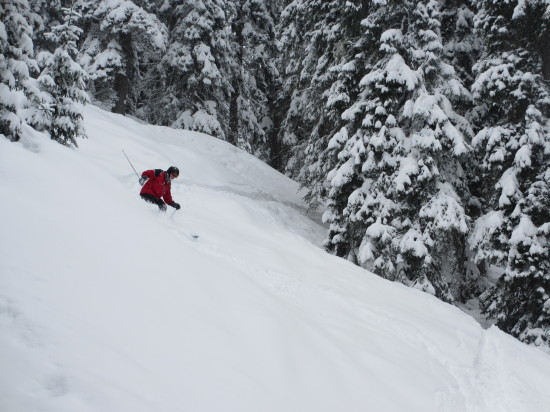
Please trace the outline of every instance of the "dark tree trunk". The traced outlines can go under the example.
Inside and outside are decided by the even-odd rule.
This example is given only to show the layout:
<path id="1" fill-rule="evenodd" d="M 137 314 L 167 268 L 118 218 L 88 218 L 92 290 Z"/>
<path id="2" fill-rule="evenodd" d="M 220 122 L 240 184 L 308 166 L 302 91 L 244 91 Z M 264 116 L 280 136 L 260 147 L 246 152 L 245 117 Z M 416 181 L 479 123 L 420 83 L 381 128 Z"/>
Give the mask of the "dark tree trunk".
<path id="1" fill-rule="evenodd" d="M 126 102 L 128 94 L 129 86 L 129 82 L 128 78 L 125 73 L 116 73 L 114 81 L 114 89 L 116 93 L 117 99 L 112 111 L 114 113 L 122 114 L 126 114 Z"/>
<path id="2" fill-rule="evenodd" d="M 284 171 L 282 148 L 281 141 L 279 137 L 281 129 L 281 119 L 283 111 L 281 109 L 282 103 L 279 98 L 277 91 L 277 86 L 270 75 L 266 74 L 270 90 L 268 96 L 269 101 L 268 104 L 268 108 L 270 116 L 273 122 L 273 126 L 268 136 L 269 154 L 268 164 L 273 168 L 283 173 Z"/>
<path id="3" fill-rule="evenodd" d="M 550 32 L 546 32 L 542 37 L 540 49 L 541 58 L 542 62 L 542 66 L 543 76 L 545 80 L 550 81 Z"/>
<path id="4" fill-rule="evenodd" d="M 232 27 L 235 37 L 237 48 L 236 56 L 237 62 L 237 71 L 234 75 L 234 80 L 232 83 L 233 90 L 231 95 L 230 108 L 230 118 L 229 131 L 227 141 L 235 146 L 238 142 L 239 126 L 239 104 L 238 100 L 241 94 L 242 78 L 243 54 L 244 42 L 243 29 L 244 25 L 242 13 L 242 6 L 241 2 L 238 2 L 237 9 L 237 14 L 233 23 Z"/>
<path id="5" fill-rule="evenodd" d="M 227 140 L 231 145 L 236 145 L 238 138 L 238 129 L 239 125 L 238 116 L 238 104 L 239 90 L 238 85 L 234 84 L 237 82 L 233 82 L 233 87 L 234 91 L 232 92 L 230 104 L 229 132 L 227 136 Z"/>
<path id="6" fill-rule="evenodd" d="M 126 114 L 128 107 L 128 99 L 130 92 L 130 79 L 133 79 L 134 67 L 134 56 L 132 46 L 132 41 L 131 34 L 127 33 L 121 33 L 119 39 L 122 49 L 122 53 L 126 64 L 124 68 L 115 75 L 114 84 L 114 88 L 117 98 L 116 102 L 111 112 L 122 114 Z"/>

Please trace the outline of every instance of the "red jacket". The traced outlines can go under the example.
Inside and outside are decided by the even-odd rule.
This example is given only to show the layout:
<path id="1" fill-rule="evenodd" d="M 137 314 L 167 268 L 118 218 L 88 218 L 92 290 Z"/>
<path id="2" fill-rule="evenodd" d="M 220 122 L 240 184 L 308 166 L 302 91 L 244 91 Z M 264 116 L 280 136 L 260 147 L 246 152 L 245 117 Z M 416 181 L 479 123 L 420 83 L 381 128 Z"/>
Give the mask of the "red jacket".
<path id="1" fill-rule="evenodd" d="M 142 173 L 142 177 L 146 177 L 148 179 L 142 188 L 140 194 L 150 194 L 154 196 L 159 199 L 163 198 L 166 203 L 170 205 L 173 202 L 171 194 L 171 187 L 170 178 L 166 174 L 166 172 L 159 169 L 153 170 L 147 170 Z"/>

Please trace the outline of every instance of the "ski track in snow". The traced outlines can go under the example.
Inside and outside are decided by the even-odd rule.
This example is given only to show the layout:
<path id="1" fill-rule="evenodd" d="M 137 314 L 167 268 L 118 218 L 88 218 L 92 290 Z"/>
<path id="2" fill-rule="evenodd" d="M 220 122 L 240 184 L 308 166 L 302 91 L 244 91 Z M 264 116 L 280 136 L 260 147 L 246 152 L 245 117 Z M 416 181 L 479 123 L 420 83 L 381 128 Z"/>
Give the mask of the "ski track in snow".
<path id="1" fill-rule="evenodd" d="M 456 368 L 453 354 L 444 354 L 439 351 L 437 345 L 431 342 L 429 338 L 423 335 L 421 330 L 409 324 L 404 324 L 387 313 L 370 308 L 361 301 L 351 300 L 328 288 L 301 281 L 280 272 L 275 272 L 266 267 L 258 265 L 241 257 L 224 251 L 222 247 L 205 241 L 192 245 L 197 249 L 222 259 L 257 281 L 259 285 L 269 288 L 272 293 L 292 304 L 296 305 L 302 295 L 314 295 L 316 300 L 320 299 L 332 301 L 346 311 L 356 313 L 360 318 L 369 320 L 369 326 L 373 328 L 378 327 L 388 329 L 395 337 L 406 341 L 417 349 L 428 352 L 444 366 L 455 379 L 456 387 L 449 387 L 449 392 L 438 394 L 442 411 L 452 411 L 521 410 L 522 402 L 514 402 L 510 405 L 510 398 L 505 399 L 503 404 L 501 387 L 496 389 L 496 396 L 490 396 L 490 401 L 487 406 L 484 400 L 494 383 L 494 378 L 500 376 L 507 376 L 497 357 L 496 361 L 487 360 L 488 352 L 487 346 L 485 334 L 480 330 L 480 351 L 478 363 L 467 367 Z M 454 405 L 463 403 L 464 407 L 454 407 Z M 177 232 L 181 234 L 181 230 L 173 229 Z M 489 385 L 483 385 L 484 381 Z"/>

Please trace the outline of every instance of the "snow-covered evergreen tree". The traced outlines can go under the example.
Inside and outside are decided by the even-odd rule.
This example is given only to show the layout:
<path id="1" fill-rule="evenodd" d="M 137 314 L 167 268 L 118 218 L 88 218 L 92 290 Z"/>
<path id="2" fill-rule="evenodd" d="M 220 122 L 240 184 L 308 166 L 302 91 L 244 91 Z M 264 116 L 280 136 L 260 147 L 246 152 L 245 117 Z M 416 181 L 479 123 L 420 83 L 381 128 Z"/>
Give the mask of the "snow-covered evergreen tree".
<path id="1" fill-rule="evenodd" d="M 283 77 L 280 105 L 284 115 L 279 138 L 281 149 L 286 154 L 282 160 L 282 166 L 289 170 L 290 176 L 295 177 L 298 162 L 292 160 L 291 150 L 304 142 L 309 131 L 313 129 L 318 113 L 314 106 L 314 102 L 318 104 L 321 97 L 319 92 L 310 87 L 312 74 L 312 68 L 314 57 L 310 56 L 306 50 L 311 32 L 316 21 L 321 19 L 322 15 L 319 11 L 321 1 L 308 2 L 303 0 L 294 0 L 283 10 L 279 24 L 277 36 L 280 40 L 281 53 L 278 60 L 278 65 Z"/>
<path id="2" fill-rule="evenodd" d="M 454 110 L 455 105 L 470 98 L 452 66 L 444 61 L 440 24 L 439 2 L 433 0 L 418 1 L 378 1 L 373 4 L 364 25 L 376 51 L 370 56 L 371 68 L 360 82 L 361 93 L 342 116 L 349 124 L 331 139 L 329 147 L 338 152 L 338 164 L 328 176 L 330 180 L 329 210 L 324 216 L 330 227 L 326 249 L 369 267 L 384 277 L 401 281 L 432 293 L 448 301 L 464 300 L 472 292 L 465 288 L 465 235 L 468 229 L 464 205 L 467 195 L 462 164 L 469 150 L 467 140 L 472 134 L 468 121 Z"/>
<path id="3" fill-rule="evenodd" d="M 33 36 L 33 29 L 28 19 L 31 12 L 27 0 L 0 0 L 0 7 L 0 134 L 13 141 L 18 141 L 22 135 L 22 127 L 33 114 L 33 110 L 25 110 L 30 108 L 32 99 L 39 100 L 39 92 L 31 77 L 32 72 L 38 72 L 38 66 L 34 59 Z"/>
<path id="4" fill-rule="evenodd" d="M 284 51 L 280 58 L 281 70 L 284 74 L 282 106 L 285 110 L 280 136 L 281 146 L 289 152 L 285 160 L 287 173 L 302 183 L 308 190 L 307 200 L 313 208 L 326 196 L 326 175 L 333 166 L 336 159 L 334 153 L 327 149 L 328 141 L 344 124 L 341 115 L 349 101 L 354 99 L 358 92 L 358 85 L 369 45 L 361 41 L 361 21 L 368 11 L 368 1 L 311 1 L 295 0 L 285 8 L 279 30 L 281 34 L 281 47 Z"/>
<path id="5" fill-rule="evenodd" d="M 479 130 L 473 142 L 480 165 L 480 182 L 485 183 L 484 214 L 478 219 L 471 240 L 479 265 L 496 264 L 505 270 L 495 287 L 483 294 L 483 305 L 485 312 L 496 319 L 499 327 L 525 341 L 548 345 L 550 341 L 550 135 L 548 122 L 550 113 L 550 88 L 544 78 L 544 61 L 549 43 L 544 43 L 550 30 L 550 13 L 548 2 L 543 0 L 515 1 L 478 0 L 479 13 L 476 17 L 476 25 L 484 39 L 484 54 L 475 67 L 476 80 L 473 86 Z"/>
<path id="6" fill-rule="evenodd" d="M 53 46 L 44 34 L 49 32 L 53 26 L 60 24 L 63 18 L 62 8 L 66 6 L 72 7 L 75 1 L 71 0 L 28 0 L 31 11 L 29 17 L 29 22 L 33 27 L 33 40 L 35 52 L 38 53 L 41 51 L 51 49 Z"/>
<path id="7" fill-rule="evenodd" d="M 82 31 L 77 25 L 78 20 L 82 16 L 73 8 L 62 8 L 64 16 L 62 24 L 54 26 L 51 32 L 45 34 L 47 39 L 57 46 L 53 53 L 44 52 L 40 55 L 39 63 L 43 70 L 38 78 L 38 82 L 42 89 L 48 93 L 50 108 L 49 118 L 45 127 L 49 132 L 52 139 L 69 146 L 77 146 L 77 138 L 85 135 L 82 120 L 82 105 L 88 102 L 88 96 L 85 90 L 87 77 L 86 73 L 75 60 L 78 54 L 77 43 Z"/>
<path id="8" fill-rule="evenodd" d="M 231 48 L 234 55 L 234 67 L 232 75 L 232 91 L 230 103 L 230 124 L 228 140 L 265 161 L 269 161 L 274 154 L 270 139 L 274 138 L 273 134 L 276 120 L 272 112 L 273 107 L 269 102 L 275 99 L 275 94 L 279 81 L 279 74 L 274 63 L 276 51 L 275 36 L 275 25 L 273 12 L 265 0 L 233 0 L 233 7 L 234 13 L 231 17 L 232 27 L 232 37 Z"/>
<path id="9" fill-rule="evenodd" d="M 144 97 L 140 95 L 142 89 L 143 75 L 150 54 L 159 54 L 166 48 L 167 29 L 161 22 L 156 15 L 149 13 L 133 1 L 127 0 L 102 0 L 98 2 L 87 0 L 80 0 L 79 4 L 85 20 L 86 32 L 86 38 L 80 52 L 79 62 L 88 72 L 93 83 L 91 90 L 95 98 L 101 101 L 117 113 L 135 112 L 139 101 Z"/>
<path id="10" fill-rule="evenodd" d="M 474 26 L 474 19 L 476 10 L 475 5 L 471 0 L 445 0 L 441 6 L 441 34 L 444 41 L 444 53 L 450 64 L 452 64 L 464 84 L 468 87 L 473 83 L 474 77 L 472 72 L 473 66 L 478 59 L 481 47 L 481 40 L 475 31 Z"/>
<path id="11" fill-rule="evenodd" d="M 231 27 L 225 1 L 220 0 L 166 0 L 160 11 L 166 15 L 164 19 L 169 22 L 169 43 L 167 51 L 160 62 L 159 69 L 164 79 L 164 83 L 162 87 L 163 95 L 159 102 L 160 111 L 156 113 L 158 123 L 191 130 L 199 131 L 225 139 L 229 125 L 229 103 L 232 90 L 231 81 L 233 58 L 230 47 Z"/>

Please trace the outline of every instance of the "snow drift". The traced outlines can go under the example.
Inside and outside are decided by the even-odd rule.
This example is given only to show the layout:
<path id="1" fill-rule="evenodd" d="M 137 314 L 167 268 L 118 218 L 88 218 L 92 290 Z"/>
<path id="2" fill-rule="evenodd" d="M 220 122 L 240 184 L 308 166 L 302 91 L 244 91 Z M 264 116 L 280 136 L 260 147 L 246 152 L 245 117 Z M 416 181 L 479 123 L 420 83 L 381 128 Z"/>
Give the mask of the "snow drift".
<path id="1" fill-rule="evenodd" d="M 0 249 L 0 411 L 5 412 L 49 411 L 53 412 L 188 411 L 214 412 L 395 411 L 550 411 L 550 356 L 492 328 L 485 330 L 466 314 L 425 294 L 382 279 L 325 252 L 319 246 L 325 230 L 307 216 L 295 184 L 256 159 L 219 140 L 200 134 L 146 125 L 90 107 L 86 111 L 87 140 L 81 140 L 79 150 L 70 150 L 28 130 L 28 137 L 16 144 L 0 139 L 1 236 Z M 140 199 L 138 180 L 120 150 L 124 149 L 139 171 L 177 165 L 181 173 L 172 190 L 174 199 L 182 204 L 182 211 L 162 213 Z"/>

